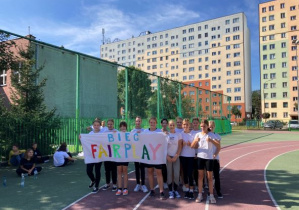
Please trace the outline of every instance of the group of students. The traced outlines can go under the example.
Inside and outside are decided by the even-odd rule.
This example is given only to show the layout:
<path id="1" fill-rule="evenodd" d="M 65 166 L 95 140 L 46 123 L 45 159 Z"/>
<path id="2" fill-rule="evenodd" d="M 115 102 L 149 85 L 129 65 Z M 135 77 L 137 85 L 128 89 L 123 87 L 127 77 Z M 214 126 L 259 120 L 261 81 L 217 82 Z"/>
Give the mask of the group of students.
<path id="1" fill-rule="evenodd" d="M 135 162 L 136 187 L 134 189 L 135 192 L 142 191 L 147 194 L 148 190 L 145 184 L 145 168 L 147 168 L 148 179 L 150 190 L 150 196 L 155 196 L 154 185 L 154 171 L 156 172 L 160 195 L 160 199 L 165 200 L 164 189 L 169 189 L 169 199 L 181 197 L 178 191 L 180 180 L 183 184 L 184 198 L 192 200 L 194 197 L 194 192 L 198 190 L 198 195 L 195 202 L 201 202 L 203 199 L 202 191 L 204 184 L 205 176 L 207 180 L 209 192 L 207 198 L 212 203 L 216 203 L 213 191 L 213 177 L 215 181 L 215 188 L 218 198 L 222 198 L 220 184 L 219 171 L 220 167 L 219 160 L 219 153 L 221 146 L 221 137 L 213 131 L 215 130 L 215 121 L 200 120 L 197 118 L 193 118 L 191 123 L 188 119 L 178 117 L 174 120 L 161 119 L 162 130 L 157 128 L 157 119 L 153 117 L 149 119 L 150 128 L 146 129 L 141 128 L 142 121 L 141 117 L 136 117 L 135 123 L 135 127 L 131 132 L 135 133 L 150 132 L 163 132 L 166 134 L 167 146 L 167 159 L 166 164 L 161 164 L 155 165 Z M 116 195 L 128 195 L 128 162 L 122 162 L 104 161 L 106 182 L 102 190 L 109 190 L 112 176 L 112 191 L 116 191 Z M 102 162 L 86 164 L 86 172 L 91 181 L 88 188 L 93 188 L 92 192 L 96 194 L 99 190 L 99 185 L 101 174 L 101 168 Z M 107 128 L 101 129 L 102 123 L 97 117 L 92 124 L 90 134 L 94 134 L 108 132 L 118 132 L 114 127 L 114 122 L 112 118 L 107 121 Z M 120 132 L 127 132 L 127 122 L 121 122 L 119 126 Z M 92 172 L 95 168 L 95 174 Z M 197 187 L 194 187 L 194 181 Z"/>
<path id="2" fill-rule="evenodd" d="M 20 176 L 22 175 L 20 174 L 25 174 L 29 176 L 34 175 L 34 171 L 36 171 L 39 173 L 42 169 L 42 167 L 38 166 L 35 165 L 38 163 L 42 163 L 49 162 L 49 157 L 47 156 L 43 156 L 37 147 L 37 143 L 35 141 L 32 145 L 32 147 L 26 150 L 20 150 L 18 144 L 13 144 L 12 149 L 9 154 L 9 159 L 8 164 L 14 166 L 18 166 L 18 169 L 16 169 L 16 173 Z"/>

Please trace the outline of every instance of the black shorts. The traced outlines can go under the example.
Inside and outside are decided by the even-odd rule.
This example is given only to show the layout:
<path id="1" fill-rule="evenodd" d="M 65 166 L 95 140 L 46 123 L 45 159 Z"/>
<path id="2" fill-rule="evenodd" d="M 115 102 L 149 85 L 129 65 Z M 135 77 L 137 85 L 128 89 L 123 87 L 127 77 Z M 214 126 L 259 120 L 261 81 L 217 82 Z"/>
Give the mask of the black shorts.
<path id="1" fill-rule="evenodd" d="M 149 168 L 162 169 L 164 164 L 156 164 L 158 165 L 150 164 L 145 164 L 144 162 L 144 167 Z"/>
<path id="2" fill-rule="evenodd" d="M 116 166 L 128 166 L 129 162 L 116 162 Z"/>
<path id="3" fill-rule="evenodd" d="M 208 159 L 198 158 L 197 161 L 197 168 L 198 170 L 202 170 L 206 169 L 208 171 L 213 171 L 213 166 L 214 160 L 212 159 Z"/>

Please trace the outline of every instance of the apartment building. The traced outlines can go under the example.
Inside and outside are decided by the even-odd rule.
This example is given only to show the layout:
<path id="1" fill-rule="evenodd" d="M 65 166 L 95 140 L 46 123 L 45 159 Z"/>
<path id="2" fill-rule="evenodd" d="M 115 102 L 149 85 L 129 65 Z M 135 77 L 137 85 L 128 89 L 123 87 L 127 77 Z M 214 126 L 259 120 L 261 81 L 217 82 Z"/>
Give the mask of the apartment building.
<path id="1" fill-rule="evenodd" d="M 275 120 L 281 120 L 286 122 L 292 119 L 298 119 L 298 111 L 294 104 L 298 102 L 298 66 L 296 52 L 298 45 L 293 44 L 294 40 L 298 40 L 299 36 L 299 4 L 298 0 L 277 0 L 259 4 L 259 26 L 260 58 L 261 80 L 261 93 L 262 112 L 270 113 L 270 119 Z"/>
<path id="2" fill-rule="evenodd" d="M 230 106 L 237 105 L 243 115 L 239 120 L 251 113 L 251 82 L 250 49 L 250 35 L 247 23 L 246 17 L 243 12 L 231 15 L 196 23 L 163 31 L 154 33 L 148 31 L 140 34 L 140 36 L 131 38 L 126 40 L 119 40 L 101 45 L 101 58 L 116 62 L 122 65 L 127 66 L 132 65 L 146 72 L 179 81 L 217 93 L 225 94 L 231 97 Z M 152 89 L 156 88 L 155 84 L 156 80 L 153 80 Z"/>

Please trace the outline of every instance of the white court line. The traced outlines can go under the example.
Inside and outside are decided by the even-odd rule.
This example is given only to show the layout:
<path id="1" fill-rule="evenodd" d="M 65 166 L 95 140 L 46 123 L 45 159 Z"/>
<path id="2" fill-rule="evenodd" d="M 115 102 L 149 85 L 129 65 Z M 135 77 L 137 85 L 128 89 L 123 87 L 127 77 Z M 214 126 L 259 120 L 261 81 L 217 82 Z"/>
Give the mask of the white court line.
<path id="1" fill-rule="evenodd" d="M 67 206 L 62 209 L 62 210 L 66 210 L 68 208 L 72 206 L 86 197 L 92 194 L 96 194 L 91 192 L 87 194 L 73 202 Z M 134 170 L 130 172 L 129 171 L 128 175 L 136 171 Z M 99 190 L 103 188 L 105 185 L 102 185 L 99 189 Z"/>
<path id="2" fill-rule="evenodd" d="M 269 194 L 271 199 L 275 206 L 277 210 L 280 210 L 280 208 L 273 196 L 271 192 L 270 187 L 269 187 L 266 175 L 267 175 L 267 169 L 269 165 L 272 161 L 280 156 L 291 152 L 298 151 L 298 149 L 296 150 L 294 150 L 283 153 L 279 155 L 278 155 L 270 160 L 267 164 L 264 170 L 264 177 L 266 188 Z"/>
<path id="3" fill-rule="evenodd" d="M 266 150 L 277 148 L 277 145 L 276 147 L 272 147 L 268 148 L 255 151 L 247 153 L 238 157 L 234 159 L 228 163 L 221 169 L 219 173 L 220 173 L 229 165 L 235 161 L 241 158 L 251 154 Z M 210 209 L 209 208 L 209 202 L 206 202 L 205 209 L 206 210 Z M 279 148 L 284 147 L 295 146 L 299 146 L 295 144 L 296 145 L 289 145 L 283 146 L 279 146 Z M 271 201 L 275 201 L 275 202 L 273 202 L 275 206 L 275 203 L 277 206 L 277 204 L 275 200 L 272 196 L 271 199 L 273 198 L 273 200 Z"/>
<path id="4" fill-rule="evenodd" d="M 146 199 L 150 194 L 151 190 L 149 190 L 149 193 L 148 193 L 144 196 L 142 200 L 140 200 L 140 201 L 135 207 L 133 210 L 137 210 L 140 206 Z M 156 185 L 156 187 L 154 189 L 158 188 L 160 186 Z"/>

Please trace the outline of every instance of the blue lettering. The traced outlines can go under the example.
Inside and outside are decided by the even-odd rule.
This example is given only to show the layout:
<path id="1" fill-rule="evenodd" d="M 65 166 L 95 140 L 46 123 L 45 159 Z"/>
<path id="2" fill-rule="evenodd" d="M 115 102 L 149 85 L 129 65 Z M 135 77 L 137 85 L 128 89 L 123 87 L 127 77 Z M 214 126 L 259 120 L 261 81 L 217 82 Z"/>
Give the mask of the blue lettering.
<path id="1" fill-rule="evenodd" d="M 114 140 L 113 134 L 108 134 L 108 140 L 109 142 L 113 142 Z"/>
<path id="2" fill-rule="evenodd" d="M 139 141 L 138 134 L 139 133 L 135 133 L 134 136 L 134 141 Z"/>
<path id="3" fill-rule="evenodd" d="M 128 131 L 127 133 L 126 131 L 125 136 L 126 141 L 130 141 L 129 137 L 130 133 Z"/>
<path id="4" fill-rule="evenodd" d="M 128 150 L 132 149 L 131 148 L 131 145 L 129 144 L 125 144 L 125 157 L 128 158 Z"/>

